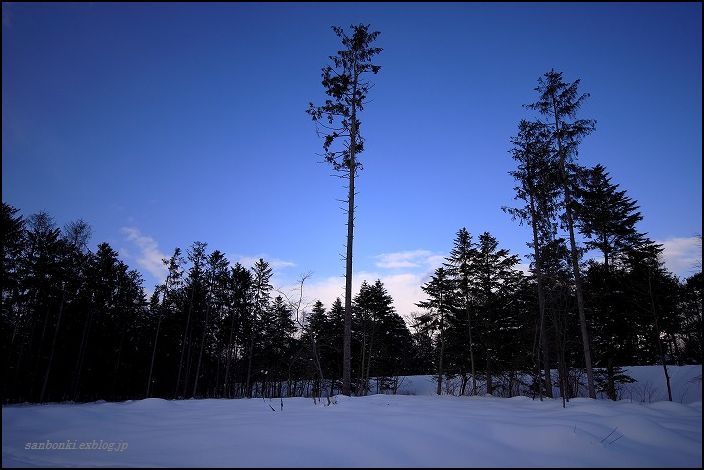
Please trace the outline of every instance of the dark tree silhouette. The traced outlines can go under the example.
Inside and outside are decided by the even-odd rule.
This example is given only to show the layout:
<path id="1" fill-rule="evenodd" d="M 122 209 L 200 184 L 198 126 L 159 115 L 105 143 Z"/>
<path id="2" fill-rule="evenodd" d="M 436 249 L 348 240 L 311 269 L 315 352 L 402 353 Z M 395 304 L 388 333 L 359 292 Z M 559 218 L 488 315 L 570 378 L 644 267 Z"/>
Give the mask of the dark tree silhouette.
<path id="1" fill-rule="evenodd" d="M 526 106 L 552 118 L 553 135 L 557 145 L 557 154 L 562 186 L 562 192 L 564 207 L 564 220 L 569 234 L 570 254 L 574 280 L 588 383 L 589 397 L 596 398 L 593 375 L 589 334 L 586 319 L 581 276 L 579 264 L 579 254 L 574 235 L 575 222 L 574 209 L 574 189 L 579 169 L 575 163 L 579 145 L 583 137 L 589 135 L 595 128 L 595 120 L 575 119 L 577 113 L 585 99 L 589 97 L 588 93 L 579 95 L 578 88 L 580 81 L 579 79 L 570 84 L 563 81 L 562 73 L 552 70 L 539 79 L 539 84 L 535 90 L 539 93 L 538 102 Z"/>
<path id="2" fill-rule="evenodd" d="M 380 33 L 376 32 L 369 32 L 369 25 L 351 25 L 350 36 L 341 27 L 332 27 L 344 46 L 335 56 L 329 56 L 335 66 L 328 65 L 322 69 L 322 84 L 329 97 L 322 106 L 317 107 L 310 103 L 307 111 L 318 126 L 325 129 L 323 146 L 325 159 L 336 170 L 348 178 L 346 263 L 345 312 L 345 329 L 343 351 L 343 394 L 349 395 L 351 391 L 351 332 L 352 310 L 352 276 L 355 179 L 357 173 L 362 167 L 356 156 L 364 150 L 364 141 L 360 132 L 361 122 L 357 115 L 364 109 L 365 101 L 372 84 L 364 78 L 367 73 L 377 74 L 381 67 L 371 62 L 372 57 L 380 53 L 383 49 L 369 46 Z"/>

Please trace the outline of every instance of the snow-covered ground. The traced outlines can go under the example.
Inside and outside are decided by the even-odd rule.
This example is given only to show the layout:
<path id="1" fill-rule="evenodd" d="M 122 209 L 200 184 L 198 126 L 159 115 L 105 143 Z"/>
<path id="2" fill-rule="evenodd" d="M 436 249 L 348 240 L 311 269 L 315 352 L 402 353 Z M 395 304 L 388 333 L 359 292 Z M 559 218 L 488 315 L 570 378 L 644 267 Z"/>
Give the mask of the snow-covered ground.
<path id="1" fill-rule="evenodd" d="M 667 387 L 662 366 L 633 366 L 624 368 L 624 373 L 636 380 L 629 384 L 621 384 L 617 386 L 617 393 L 620 399 L 646 403 L 668 400 Z M 673 401 L 686 404 L 702 400 L 702 390 L 701 386 L 702 370 L 702 365 L 687 365 L 685 366 L 668 366 Z M 435 395 L 437 385 L 432 376 L 411 376 L 399 378 L 398 394 L 423 395 Z M 458 395 L 461 381 L 457 377 L 451 380 L 446 380 L 443 389 L 444 393 Z M 586 378 L 583 374 L 580 378 L 580 396 L 588 396 L 585 384 Z M 495 385 L 506 385 L 506 378 L 495 378 Z M 479 390 L 483 393 L 486 385 L 480 379 L 477 384 Z M 553 384 L 558 382 L 558 371 L 552 370 Z M 529 395 L 528 387 L 522 386 L 520 394 Z M 553 389 L 554 396 L 559 396 L 559 389 L 556 385 Z M 607 398 L 605 394 L 599 394 L 598 398 Z M 370 388 L 376 389 L 373 379 Z M 505 388 L 496 392 L 505 392 Z"/>
<path id="2" fill-rule="evenodd" d="M 616 402 L 580 398 L 571 400 L 563 410 L 561 400 L 532 400 L 524 396 L 515 398 L 434 396 L 423 389 L 410 390 L 411 378 L 405 383 L 406 391 L 416 395 L 374 395 L 366 397 L 335 397 L 336 404 L 324 406 L 305 398 L 293 398 L 279 399 L 203 400 L 170 401 L 154 399 L 113 403 L 30 405 L 3 406 L 2 414 L 2 466 L 177 466 L 274 467 L 650 467 L 701 467 L 702 459 L 701 365 L 689 369 L 687 381 L 681 369 L 682 381 L 698 391 L 698 399 L 683 403 L 677 402 L 678 387 L 674 387 L 673 401 L 643 402 L 635 398 Z M 45 449 L 63 443 L 76 449 Z M 651 377 L 651 372 L 643 368 L 642 377 Z M 428 382 L 427 378 L 417 378 L 420 385 Z"/>

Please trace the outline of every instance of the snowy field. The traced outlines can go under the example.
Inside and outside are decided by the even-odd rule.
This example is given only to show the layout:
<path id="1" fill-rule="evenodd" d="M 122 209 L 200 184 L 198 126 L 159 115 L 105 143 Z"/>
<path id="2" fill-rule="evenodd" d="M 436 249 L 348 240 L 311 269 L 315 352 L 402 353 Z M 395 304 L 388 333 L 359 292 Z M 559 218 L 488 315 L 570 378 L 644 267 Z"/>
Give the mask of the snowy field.
<path id="1" fill-rule="evenodd" d="M 673 394 L 674 402 L 627 399 L 615 402 L 580 398 L 571 400 L 563 410 L 561 400 L 532 400 L 524 396 L 516 398 L 432 396 L 424 387 L 433 385 L 427 378 L 408 378 L 405 391 L 416 395 L 374 395 L 366 397 L 336 397 L 333 406 L 323 406 L 305 398 L 292 398 L 280 399 L 200 400 L 172 401 L 153 399 L 115 403 L 28 405 L 4 406 L 2 412 L 2 466 L 129 466 L 308 467 L 701 467 L 702 459 L 701 365 L 672 369 L 673 377 L 680 376 Z M 655 380 L 659 375 L 643 367 L 641 377 Z M 49 450 L 40 447 L 60 445 L 72 448 Z M 688 392 L 683 393 L 681 384 L 688 384 Z M 410 388 L 415 379 L 418 387 Z"/>

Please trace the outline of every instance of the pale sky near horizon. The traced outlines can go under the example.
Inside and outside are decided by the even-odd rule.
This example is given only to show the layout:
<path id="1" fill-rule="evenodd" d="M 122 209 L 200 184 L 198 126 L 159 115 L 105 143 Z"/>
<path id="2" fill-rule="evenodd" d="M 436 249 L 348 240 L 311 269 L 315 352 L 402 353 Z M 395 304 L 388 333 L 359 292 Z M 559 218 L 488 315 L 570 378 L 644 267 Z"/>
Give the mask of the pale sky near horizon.
<path id="1" fill-rule="evenodd" d="M 582 165 L 604 164 L 614 181 L 639 203 L 644 219 L 638 228 L 665 245 L 668 267 L 679 276 L 691 275 L 701 258 L 702 90 L 701 3 L 586 4 L 474 3 L 343 4 L 229 3 L 121 4 L 2 4 L 2 198 L 26 216 L 44 209 L 61 225 L 81 217 L 93 227 L 92 246 L 107 240 L 131 266 L 142 271 L 148 291 L 164 276 L 160 259 L 199 240 L 246 264 L 260 255 L 274 264 L 278 286 L 291 286 L 301 273 L 312 272 L 305 295 L 328 302 L 343 294 L 345 219 L 339 200 L 345 197 L 344 183 L 320 159 L 322 142 L 304 109 L 325 99 L 319 72 L 341 45 L 329 26 L 366 23 L 381 33 L 376 44 L 384 49 L 376 61 L 382 67 L 361 118 L 366 144 L 358 187 L 354 260 L 356 281 L 382 279 L 403 315 L 410 313 L 421 296 L 420 285 L 450 250 L 456 231 L 464 226 L 475 236 L 487 230 L 515 254 L 526 255 L 529 232 L 500 210 L 513 202 L 512 161 L 508 151 L 519 120 L 535 116 L 521 106 L 536 100 L 537 77 L 552 68 L 563 72 L 566 81 L 581 79 L 580 91 L 591 93 L 579 116 L 597 120 L 596 132 L 584 140 L 579 156 Z"/>

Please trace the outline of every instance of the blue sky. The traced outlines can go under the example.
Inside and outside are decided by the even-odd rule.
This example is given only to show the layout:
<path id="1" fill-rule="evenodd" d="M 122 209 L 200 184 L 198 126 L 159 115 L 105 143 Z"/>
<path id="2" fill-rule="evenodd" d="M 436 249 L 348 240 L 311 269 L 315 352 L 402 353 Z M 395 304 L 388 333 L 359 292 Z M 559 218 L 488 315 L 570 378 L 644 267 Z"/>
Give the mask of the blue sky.
<path id="1" fill-rule="evenodd" d="M 417 3 L 399 4 L 181 4 L 2 4 L 2 199 L 27 214 L 46 209 L 60 225 L 81 217 L 93 227 L 93 245 L 107 240 L 130 265 L 143 271 L 148 289 L 160 279 L 160 258 L 199 239 L 224 252 L 234 261 L 262 256 L 274 262 L 279 286 L 288 286 L 303 272 L 313 271 L 307 295 L 328 301 L 343 292 L 345 220 L 339 200 L 345 197 L 344 185 L 320 159 L 321 143 L 305 110 L 309 101 L 324 100 L 319 71 L 340 45 L 330 26 L 367 23 L 381 32 L 376 45 L 384 49 L 377 61 L 382 67 L 362 117 L 366 148 L 358 188 L 354 267 L 357 281 L 379 277 L 387 284 L 402 315 L 413 309 L 422 280 L 449 250 L 456 231 L 465 225 L 473 235 L 489 230 L 504 247 L 524 256 L 529 233 L 499 209 L 513 201 L 509 142 L 521 118 L 534 116 L 521 106 L 534 100 L 538 76 L 554 67 L 568 80 L 582 79 L 582 91 L 592 94 L 579 116 L 597 120 L 597 131 L 579 149 L 582 165 L 604 164 L 614 180 L 639 202 L 644 219 L 639 228 L 667 247 L 668 261 L 677 274 L 687 275 L 702 251 L 694 236 L 701 233 L 702 187 L 702 4 L 508 4 Z"/>

